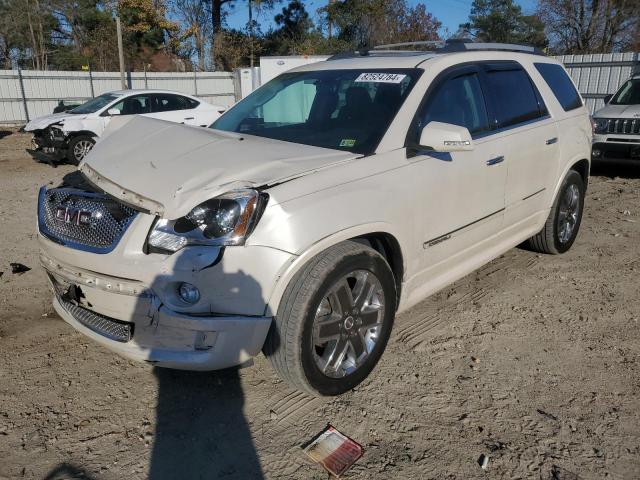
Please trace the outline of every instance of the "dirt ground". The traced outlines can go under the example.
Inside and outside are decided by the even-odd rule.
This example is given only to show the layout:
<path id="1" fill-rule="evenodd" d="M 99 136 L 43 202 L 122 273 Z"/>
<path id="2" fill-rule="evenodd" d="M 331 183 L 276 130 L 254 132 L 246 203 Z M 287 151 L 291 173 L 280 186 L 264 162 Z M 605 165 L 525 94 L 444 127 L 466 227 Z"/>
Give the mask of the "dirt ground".
<path id="1" fill-rule="evenodd" d="M 38 164 L 24 151 L 30 141 L 28 135 L 0 131 L 0 300 L 0 479 L 218 479 L 326 479 L 328 475 L 307 460 L 298 446 L 330 423 L 365 446 L 365 454 L 346 476 L 353 479 L 640 479 L 640 281 L 640 166 L 611 166 L 593 171 L 581 232 L 572 250 L 563 256 L 543 256 L 516 248 L 399 317 L 387 351 L 372 376 L 354 391 L 335 399 L 316 399 L 294 391 L 278 380 L 262 356 L 248 369 L 197 374 L 158 369 L 121 359 L 77 333 L 53 312 L 43 270 L 39 267 L 35 227 L 37 189 L 40 185 L 58 181 L 73 167 Z M 33 269 L 23 274 L 11 274 L 10 262 L 20 262 Z M 486 470 L 477 463 L 481 454 L 489 457 Z"/>

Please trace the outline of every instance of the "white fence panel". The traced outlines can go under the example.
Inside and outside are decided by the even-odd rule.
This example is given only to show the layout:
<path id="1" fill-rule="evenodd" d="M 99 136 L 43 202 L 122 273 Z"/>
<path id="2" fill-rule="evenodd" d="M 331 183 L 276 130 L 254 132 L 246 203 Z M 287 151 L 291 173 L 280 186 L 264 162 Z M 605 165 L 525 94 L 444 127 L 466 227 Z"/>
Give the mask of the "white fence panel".
<path id="1" fill-rule="evenodd" d="M 0 124 L 20 124 L 39 116 L 50 114 L 60 101 L 81 103 L 93 97 L 109 91 L 121 90 L 120 72 L 80 72 L 70 71 L 66 72 L 21 70 L 0 70 Z M 140 89 L 155 89 L 170 90 L 195 95 L 212 104 L 227 108 L 235 102 L 233 74 L 228 72 L 185 72 L 136 72 L 126 74 L 126 82 L 129 88 Z M 24 90 L 24 100 L 20 80 L 20 73 Z"/>

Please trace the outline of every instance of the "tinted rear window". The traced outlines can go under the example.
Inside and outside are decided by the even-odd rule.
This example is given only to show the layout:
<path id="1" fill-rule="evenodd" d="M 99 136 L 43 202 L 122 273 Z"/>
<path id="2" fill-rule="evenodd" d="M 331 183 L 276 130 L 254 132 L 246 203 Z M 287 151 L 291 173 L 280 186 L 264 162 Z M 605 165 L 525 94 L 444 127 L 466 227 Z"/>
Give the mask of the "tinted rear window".
<path id="1" fill-rule="evenodd" d="M 569 111 L 578 108 L 582 106 L 582 101 L 572 82 L 565 71 L 560 65 L 545 63 L 535 63 L 535 67 L 544 79 L 565 111 Z"/>
<path id="2" fill-rule="evenodd" d="M 542 105 L 529 77 L 522 68 L 500 69 L 487 71 L 487 82 L 492 95 L 498 129 L 518 124 L 538 118 L 546 114 L 546 108 Z"/>

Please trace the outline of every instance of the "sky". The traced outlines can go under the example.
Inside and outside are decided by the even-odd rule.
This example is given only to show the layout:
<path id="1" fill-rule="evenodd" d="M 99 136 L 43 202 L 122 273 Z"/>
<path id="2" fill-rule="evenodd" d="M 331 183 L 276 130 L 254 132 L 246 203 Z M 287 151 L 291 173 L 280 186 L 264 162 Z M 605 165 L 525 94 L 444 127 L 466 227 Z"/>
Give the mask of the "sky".
<path id="1" fill-rule="evenodd" d="M 407 0 L 409 5 L 413 6 L 420 3 L 425 3 L 428 11 L 442 22 L 441 34 L 445 33 L 447 28 L 451 34 L 455 32 L 460 24 L 468 21 L 472 0 L 441 0 L 421 2 L 417 0 Z M 236 3 L 235 9 L 228 14 L 227 21 L 231 28 L 244 28 L 248 20 L 248 11 L 247 2 L 241 1 Z M 264 10 L 257 19 L 261 26 L 263 32 L 267 32 L 274 23 L 273 18 L 276 13 L 280 12 L 281 8 L 288 3 L 288 0 L 282 0 L 273 10 Z M 303 0 L 306 9 L 313 18 L 317 19 L 317 9 L 329 3 L 325 0 Z M 531 14 L 535 10 L 536 0 L 514 0 L 522 7 L 524 14 Z"/>

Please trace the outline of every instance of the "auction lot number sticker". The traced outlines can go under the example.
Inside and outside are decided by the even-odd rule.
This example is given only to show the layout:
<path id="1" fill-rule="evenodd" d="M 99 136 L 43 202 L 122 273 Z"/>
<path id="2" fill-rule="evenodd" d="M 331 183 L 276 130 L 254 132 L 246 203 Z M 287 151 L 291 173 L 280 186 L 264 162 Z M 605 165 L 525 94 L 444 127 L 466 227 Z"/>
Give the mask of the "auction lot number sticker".
<path id="1" fill-rule="evenodd" d="M 355 80 L 355 82 L 362 82 L 385 83 L 390 83 L 397 84 L 401 82 L 407 76 L 403 74 L 385 73 L 361 73 Z"/>

